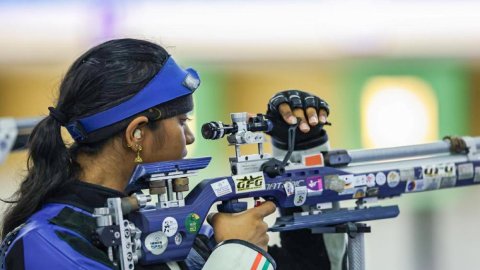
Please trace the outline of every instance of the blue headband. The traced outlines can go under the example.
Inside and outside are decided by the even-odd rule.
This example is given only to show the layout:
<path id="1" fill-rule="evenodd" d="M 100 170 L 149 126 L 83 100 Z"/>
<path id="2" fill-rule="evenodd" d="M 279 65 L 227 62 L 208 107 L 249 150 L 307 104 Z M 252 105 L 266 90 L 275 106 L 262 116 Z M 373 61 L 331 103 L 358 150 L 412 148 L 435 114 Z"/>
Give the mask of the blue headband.
<path id="1" fill-rule="evenodd" d="M 81 142 L 87 139 L 88 134 L 121 121 L 155 106 L 193 93 L 198 87 L 200 83 L 199 77 L 196 71 L 190 68 L 184 70 L 176 64 L 172 57 L 169 57 L 167 61 L 153 79 L 141 90 L 134 96 L 128 100 L 118 105 L 106 110 L 90 116 L 70 122 L 65 126 L 75 141 Z"/>

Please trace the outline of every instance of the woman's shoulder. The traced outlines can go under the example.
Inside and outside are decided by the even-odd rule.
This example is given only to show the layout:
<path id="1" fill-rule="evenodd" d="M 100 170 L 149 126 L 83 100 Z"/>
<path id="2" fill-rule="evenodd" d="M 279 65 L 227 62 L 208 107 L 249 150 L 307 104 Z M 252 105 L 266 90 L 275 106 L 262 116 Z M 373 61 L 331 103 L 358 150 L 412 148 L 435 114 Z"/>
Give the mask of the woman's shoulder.
<path id="1" fill-rule="evenodd" d="M 60 204 L 50 204 L 45 206 L 29 218 L 27 222 L 17 229 L 14 235 L 10 234 L 5 239 L 5 243 L 6 249 L 4 262 L 8 269 L 50 269 L 55 268 L 55 265 L 70 266 L 73 268 L 88 269 L 110 269 L 113 267 L 104 251 L 94 245 L 92 239 L 92 234 L 95 227 L 95 220 L 90 214 L 74 207 Z"/>

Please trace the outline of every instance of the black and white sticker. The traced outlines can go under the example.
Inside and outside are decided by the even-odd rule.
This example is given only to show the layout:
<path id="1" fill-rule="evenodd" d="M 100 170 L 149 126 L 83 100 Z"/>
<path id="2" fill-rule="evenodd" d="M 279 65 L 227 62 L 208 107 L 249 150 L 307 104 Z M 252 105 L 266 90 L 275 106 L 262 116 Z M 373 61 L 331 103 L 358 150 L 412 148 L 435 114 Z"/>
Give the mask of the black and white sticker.
<path id="1" fill-rule="evenodd" d="M 443 170 L 443 174 L 441 179 L 440 188 L 444 188 L 453 187 L 456 185 L 457 178 L 456 174 L 455 163 L 448 163 L 446 164 L 440 165 L 441 170 Z"/>
<path id="2" fill-rule="evenodd" d="M 462 180 L 471 179 L 474 177 L 474 167 L 472 163 L 465 163 L 467 164 L 462 164 L 457 166 L 458 176 L 458 180 Z"/>
<path id="3" fill-rule="evenodd" d="M 224 179 L 217 182 L 211 184 L 212 189 L 217 197 L 219 197 L 232 193 L 233 191 L 227 179 Z"/>
<path id="4" fill-rule="evenodd" d="M 443 165 L 428 165 L 426 166 L 422 166 L 423 177 L 424 183 L 424 190 L 431 190 L 440 189 L 442 176 L 444 174 L 444 170 Z"/>
<path id="5" fill-rule="evenodd" d="M 386 175 L 382 172 L 378 172 L 376 175 L 376 181 L 377 185 L 381 186 L 385 184 L 386 182 Z"/>
<path id="6" fill-rule="evenodd" d="M 178 224 L 176 219 L 172 217 L 166 217 L 162 223 L 162 230 L 165 234 L 167 237 L 171 237 L 176 234 L 176 233 L 178 229 Z"/>
<path id="7" fill-rule="evenodd" d="M 406 169 L 401 169 L 400 172 L 400 181 L 405 181 L 414 180 L 415 178 L 415 173 L 414 168 L 408 168 Z"/>
<path id="8" fill-rule="evenodd" d="M 294 205 L 296 206 L 300 206 L 304 204 L 307 198 L 307 187 L 305 186 L 295 187 Z"/>
<path id="9" fill-rule="evenodd" d="M 145 246 L 148 251 L 155 255 L 159 255 L 163 253 L 166 249 L 168 244 L 168 238 L 166 234 L 162 231 L 158 231 L 148 235 L 145 239 Z"/>
<path id="10" fill-rule="evenodd" d="M 354 187 L 359 187 L 368 185 L 367 184 L 367 175 L 356 175 L 358 176 L 354 176 Z"/>

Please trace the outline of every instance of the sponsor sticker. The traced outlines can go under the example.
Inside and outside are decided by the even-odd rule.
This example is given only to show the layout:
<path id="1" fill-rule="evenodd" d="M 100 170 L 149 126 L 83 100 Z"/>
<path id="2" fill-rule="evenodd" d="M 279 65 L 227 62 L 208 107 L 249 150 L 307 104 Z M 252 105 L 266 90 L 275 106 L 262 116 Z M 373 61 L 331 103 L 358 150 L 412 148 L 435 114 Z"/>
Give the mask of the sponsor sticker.
<path id="1" fill-rule="evenodd" d="M 367 189 L 366 193 L 367 197 L 377 197 L 379 192 L 379 188 L 378 187 L 374 187 L 372 188 L 367 188 Z"/>
<path id="2" fill-rule="evenodd" d="M 181 233 L 180 232 L 176 234 L 174 238 L 174 241 L 176 245 L 180 245 L 182 243 L 183 239 L 183 237 Z"/>
<path id="3" fill-rule="evenodd" d="M 285 191 L 287 196 L 291 196 L 295 194 L 295 187 L 294 183 L 293 183 L 290 181 L 285 181 L 283 184 Z"/>
<path id="4" fill-rule="evenodd" d="M 353 198 L 356 199 L 362 198 L 366 196 L 366 191 L 367 187 L 365 186 L 366 187 L 355 188 L 355 191 L 353 195 Z"/>
<path id="5" fill-rule="evenodd" d="M 386 182 L 386 175 L 382 172 L 380 172 L 376 174 L 376 181 L 377 185 L 381 186 L 385 184 Z"/>
<path id="6" fill-rule="evenodd" d="M 327 175 L 325 176 L 324 177 L 325 185 L 325 189 L 330 190 L 332 190 L 338 193 L 342 192 L 344 189 L 344 181 L 337 175 Z"/>
<path id="7" fill-rule="evenodd" d="M 475 173 L 474 182 L 480 182 L 480 167 L 475 167 Z"/>
<path id="8" fill-rule="evenodd" d="M 343 192 L 340 192 L 339 195 L 349 195 L 354 193 L 355 192 L 354 185 L 355 178 L 353 174 L 349 175 L 340 175 L 339 177 L 342 181 L 343 179 L 344 188 Z"/>
<path id="9" fill-rule="evenodd" d="M 261 190 L 265 190 L 265 182 L 264 177 L 262 172 L 259 172 L 255 173 L 251 173 L 249 174 L 232 176 L 233 181 L 234 179 L 236 193 L 244 193 L 248 192 Z"/>
<path id="10" fill-rule="evenodd" d="M 366 186 L 367 184 L 367 176 L 365 175 L 356 175 L 358 176 L 354 176 L 354 186 L 357 187 L 362 186 Z"/>
<path id="11" fill-rule="evenodd" d="M 371 173 L 367 175 L 366 179 L 366 183 L 367 187 L 374 187 L 375 185 L 375 175 Z"/>
<path id="12" fill-rule="evenodd" d="M 216 196 L 219 197 L 229 194 L 233 192 L 231 187 L 227 179 L 224 179 L 217 182 L 211 184 L 211 186 Z"/>
<path id="13" fill-rule="evenodd" d="M 415 179 L 415 173 L 414 168 L 410 168 L 406 169 L 401 169 L 400 172 L 400 181 L 416 180 Z"/>
<path id="14" fill-rule="evenodd" d="M 462 164 L 457 166 L 458 176 L 458 180 L 463 180 L 470 179 L 474 177 L 474 168 L 472 163 L 465 163 L 467 164 Z"/>
<path id="15" fill-rule="evenodd" d="M 387 182 L 389 187 L 393 188 L 397 186 L 399 184 L 400 180 L 400 176 L 399 172 L 395 171 L 390 171 L 387 176 Z"/>
<path id="16" fill-rule="evenodd" d="M 172 217 L 166 217 L 162 223 L 162 230 L 165 234 L 168 237 L 172 237 L 177 232 L 178 228 L 178 224 L 176 219 Z"/>
<path id="17" fill-rule="evenodd" d="M 350 189 L 354 187 L 354 179 L 355 179 L 353 174 L 349 175 L 340 175 L 339 178 L 344 181 L 344 189 Z"/>
<path id="18" fill-rule="evenodd" d="M 190 213 L 187 217 L 185 221 L 185 227 L 188 233 L 195 233 L 199 230 L 201 225 L 200 222 L 200 217 L 198 214 L 194 213 Z"/>
<path id="19" fill-rule="evenodd" d="M 443 167 L 435 165 L 431 165 L 422 167 L 424 184 L 424 190 L 434 190 L 439 188 L 440 186 L 442 176 L 443 172 Z"/>
<path id="20" fill-rule="evenodd" d="M 163 253 L 166 249 L 168 244 L 168 238 L 165 233 L 161 231 L 157 231 L 148 235 L 145 239 L 145 246 L 148 251 L 155 255 L 159 255 Z"/>
<path id="21" fill-rule="evenodd" d="M 441 170 L 443 171 L 440 183 L 440 188 L 454 187 L 456 184 L 457 179 L 456 175 L 455 164 L 453 163 L 450 163 L 446 164 L 440 165 Z"/>
<path id="22" fill-rule="evenodd" d="M 307 196 L 307 188 L 306 186 L 302 186 L 300 187 L 296 187 L 295 190 L 294 205 L 296 206 L 300 206 L 304 204 L 306 200 Z"/>
<path id="23" fill-rule="evenodd" d="M 445 188 L 454 187 L 456 184 L 457 179 L 456 176 L 451 176 L 449 177 L 442 177 L 440 183 L 440 188 Z"/>
<path id="24" fill-rule="evenodd" d="M 416 192 L 423 191 L 425 188 L 424 180 L 410 180 L 408 181 L 407 182 L 405 192 Z"/>
<path id="25" fill-rule="evenodd" d="M 307 191 L 310 192 L 322 192 L 323 190 L 323 184 L 322 177 L 318 176 L 314 176 L 316 177 L 309 177 L 306 179 L 306 183 Z"/>

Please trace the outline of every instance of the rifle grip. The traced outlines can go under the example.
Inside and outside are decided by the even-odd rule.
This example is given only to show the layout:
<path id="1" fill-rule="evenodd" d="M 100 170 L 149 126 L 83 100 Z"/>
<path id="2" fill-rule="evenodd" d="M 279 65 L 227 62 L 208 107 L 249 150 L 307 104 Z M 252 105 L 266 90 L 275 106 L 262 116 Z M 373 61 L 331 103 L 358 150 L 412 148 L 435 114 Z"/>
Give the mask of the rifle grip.
<path id="1" fill-rule="evenodd" d="M 219 212 L 226 213 L 235 213 L 242 212 L 246 210 L 248 205 L 247 202 L 240 202 L 236 199 L 231 199 L 233 200 L 222 201 L 222 203 L 218 205 L 217 204 L 217 209 Z"/>

